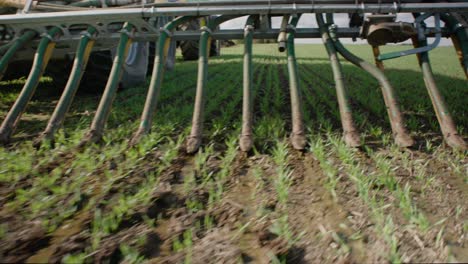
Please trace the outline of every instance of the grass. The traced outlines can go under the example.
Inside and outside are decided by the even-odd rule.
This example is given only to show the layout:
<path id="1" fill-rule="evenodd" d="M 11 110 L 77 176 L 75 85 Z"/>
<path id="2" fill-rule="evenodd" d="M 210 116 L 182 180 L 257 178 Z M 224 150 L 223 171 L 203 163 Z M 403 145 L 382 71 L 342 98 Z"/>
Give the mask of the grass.
<path id="1" fill-rule="evenodd" d="M 193 156 L 182 154 L 190 126 L 196 82 L 197 62 L 179 62 L 175 70 L 166 74 L 151 132 L 137 146 L 129 147 L 127 142 L 137 127 L 148 84 L 118 92 L 102 142 L 78 151 L 74 149 L 91 123 L 100 95 L 79 95 L 53 145 L 34 149 L 31 138 L 43 129 L 57 98 L 47 91 L 50 78 L 45 78 L 19 126 L 14 144 L 0 148 L 0 186 L 3 221 L 0 225 L 0 239 L 10 239 L 22 230 L 14 222 L 41 223 L 45 236 L 54 237 L 55 232 L 85 211 L 90 215 L 89 224 L 82 226 L 80 232 L 87 235 L 80 249 L 59 255 L 64 263 L 97 262 L 96 256 L 107 250 L 109 238 L 121 239 L 115 251 L 120 261 L 138 263 L 156 257 L 142 249 L 151 243 L 146 235 L 119 237 L 130 227 L 141 225 L 167 243 L 164 255 L 183 253 L 183 262 L 193 262 L 195 245 L 209 232 L 223 227 L 232 228 L 232 240 L 248 241 L 257 223 L 267 221 L 267 231 L 287 241 L 288 250 L 303 247 L 314 238 L 294 223 L 298 215 L 290 210 L 294 202 L 291 198 L 297 192 L 295 176 L 301 173 L 291 161 L 305 163 L 309 154 L 318 162 L 320 171 L 314 176 L 323 179 L 323 186 L 309 186 L 324 189 L 333 197 L 333 203 L 344 210 L 356 210 L 365 217 L 366 224 L 355 230 L 347 237 L 334 229 L 326 232 L 340 249 L 329 254 L 356 257 L 354 241 L 362 241 L 367 252 L 361 261 L 418 262 L 464 260 L 449 254 L 451 247 L 466 248 L 456 240 L 466 231 L 467 202 L 459 197 L 466 197 L 467 171 L 467 152 L 452 151 L 443 145 L 438 125 L 415 58 L 407 57 L 385 62 L 387 76 L 396 89 L 410 132 L 418 142 L 414 150 L 402 150 L 394 145 L 380 88 L 374 79 L 342 59 L 344 76 L 350 95 L 354 118 L 365 146 L 361 149 L 347 148 L 341 138 L 341 126 L 332 73 L 324 47 L 320 45 L 298 45 L 296 49 L 305 122 L 307 128 L 309 148 L 305 153 L 295 153 L 287 141 L 291 125 L 290 106 L 285 55 L 279 53 L 274 45 L 254 45 L 254 150 L 245 157 L 238 150 L 242 103 L 242 46 L 224 48 L 222 57 L 210 58 L 202 149 Z M 430 52 L 437 83 L 447 101 L 460 134 L 466 138 L 468 118 L 466 110 L 466 83 L 454 51 L 445 46 Z M 217 210 L 229 199 L 251 202 L 256 211 L 228 224 L 220 220 Z M 4 117 L 19 92 L 23 80 L 0 82 L 0 120 Z M 170 185 L 169 192 L 177 198 L 174 203 L 161 208 L 156 217 L 145 212 L 156 202 L 153 198 L 166 185 Z M 176 237 L 169 236 L 159 229 L 170 224 L 181 210 L 191 220 Z M 349 48 L 368 61 L 373 61 L 370 47 L 356 45 Z M 253 190 L 247 197 L 231 197 L 233 186 Z M 293 262 L 289 251 L 271 255 L 272 261 Z M 439 256 L 423 258 L 426 251 L 413 245 L 418 239 Z M 356 194 L 358 208 L 349 209 L 349 191 Z M 308 200 L 303 200 L 301 207 L 320 209 Z M 252 187 L 245 182 L 247 169 L 251 171 Z M 317 246 L 325 253 L 329 246 L 319 241 Z M 382 257 L 372 246 L 382 243 Z M 392 46 L 383 50 L 392 51 L 400 48 Z M 273 199 L 276 205 L 266 208 Z M 412 251 L 419 251 L 412 260 Z"/>

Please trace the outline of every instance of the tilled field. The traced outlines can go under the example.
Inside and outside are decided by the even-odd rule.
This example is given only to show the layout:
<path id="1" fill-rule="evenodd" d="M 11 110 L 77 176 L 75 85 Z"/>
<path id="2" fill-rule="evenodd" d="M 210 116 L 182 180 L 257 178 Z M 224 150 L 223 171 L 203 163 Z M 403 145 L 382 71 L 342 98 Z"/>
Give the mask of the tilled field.
<path id="1" fill-rule="evenodd" d="M 437 262 L 468 262 L 468 153 L 454 151 L 443 144 L 436 119 L 415 58 L 407 58 L 388 62 L 386 71 L 399 96 L 409 129 L 417 142 L 413 149 L 400 149 L 393 144 L 389 124 L 378 83 L 360 70 L 344 62 L 343 68 L 363 146 L 358 149 L 347 148 L 341 138 L 340 120 L 331 69 L 324 47 L 316 45 L 298 45 L 297 49 L 305 122 L 308 129 L 308 148 L 302 152 L 293 150 L 287 143 L 290 126 L 290 106 L 285 55 L 277 52 L 275 45 L 255 45 L 254 50 L 254 150 L 250 153 L 241 153 L 237 147 L 241 121 L 242 87 L 242 47 L 226 48 L 223 56 L 210 60 L 206 104 L 203 148 L 195 155 L 185 154 L 185 144 L 190 126 L 196 82 L 196 62 L 180 62 L 174 71 L 166 74 L 152 132 L 134 147 L 128 147 L 128 140 L 136 129 L 148 86 L 119 91 L 102 142 L 83 148 L 76 148 L 94 114 L 100 94 L 80 94 L 55 142 L 37 149 L 32 146 L 32 140 L 44 127 L 58 97 L 44 80 L 22 120 L 12 144 L 0 149 L 0 262 L 37 262 L 92 263 L 96 262 L 207 263 L 314 263 Z M 452 49 L 439 47 L 432 55 L 437 82 L 449 105 L 461 135 L 467 140 L 468 118 L 466 109 L 467 85 Z M 4 117 L 22 86 L 16 82 L 1 82 L 0 87 L 0 120 Z M 352 46 L 351 50 L 370 61 L 371 49 L 363 46 Z"/>

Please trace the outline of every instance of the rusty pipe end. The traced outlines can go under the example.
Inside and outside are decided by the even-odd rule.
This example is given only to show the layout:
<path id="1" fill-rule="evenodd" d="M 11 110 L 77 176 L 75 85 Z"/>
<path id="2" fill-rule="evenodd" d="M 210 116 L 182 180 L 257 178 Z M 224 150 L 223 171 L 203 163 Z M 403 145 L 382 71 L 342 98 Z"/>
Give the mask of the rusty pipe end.
<path id="1" fill-rule="evenodd" d="M 444 135 L 445 142 L 451 147 L 456 150 L 464 151 L 468 149 L 468 147 L 466 143 L 459 135 L 455 134 L 450 134 L 448 135 Z"/>
<path id="2" fill-rule="evenodd" d="M 290 141 L 293 148 L 297 150 L 304 150 L 306 146 L 307 142 L 305 135 L 302 133 L 292 133 L 290 137 Z"/>
<path id="3" fill-rule="evenodd" d="M 6 145 L 10 142 L 11 136 L 11 132 L 9 133 L 6 131 L 2 131 L 0 134 L 0 145 Z"/>
<path id="4" fill-rule="evenodd" d="M 245 152 L 249 152 L 252 149 L 253 145 L 253 139 L 252 135 L 241 135 L 239 140 L 239 144 L 241 151 Z"/>
<path id="5" fill-rule="evenodd" d="M 414 145 L 414 141 L 408 134 L 404 133 L 394 134 L 394 140 L 395 142 L 399 147 L 406 148 L 410 147 Z"/>
<path id="6" fill-rule="evenodd" d="M 349 131 L 343 133 L 343 139 L 348 147 L 354 147 L 352 148 L 360 147 L 361 145 L 359 134 L 355 131 Z"/>
<path id="7" fill-rule="evenodd" d="M 286 42 L 284 41 L 282 41 L 278 43 L 278 48 L 279 52 L 284 52 L 286 49 Z"/>
<path id="8" fill-rule="evenodd" d="M 186 152 L 189 154 L 193 154 L 198 151 L 199 148 L 201 144 L 201 137 L 195 136 L 193 137 L 189 137 L 187 141 L 186 148 Z"/>
<path id="9" fill-rule="evenodd" d="M 102 138 L 102 133 L 96 130 L 90 130 L 83 138 L 78 145 L 79 148 L 81 148 L 89 144 L 95 143 L 99 142 Z"/>
<path id="10" fill-rule="evenodd" d="M 132 137 L 129 142 L 129 146 L 132 147 L 136 145 L 140 142 L 143 137 L 143 136 L 147 134 L 144 129 L 140 129 L 142 128 L 138 129 Z"/>
<path id="11" fill-rule="evenodd" d="M 51 146 L 53 146 L 55 142 L 55 138 L 54 134 L 46 131 L 44 132 L 42 132 L 33 142 L 33 147 L 35 147 L 37 149 L 41 147 L 42 145 L 47 144 Z"/>

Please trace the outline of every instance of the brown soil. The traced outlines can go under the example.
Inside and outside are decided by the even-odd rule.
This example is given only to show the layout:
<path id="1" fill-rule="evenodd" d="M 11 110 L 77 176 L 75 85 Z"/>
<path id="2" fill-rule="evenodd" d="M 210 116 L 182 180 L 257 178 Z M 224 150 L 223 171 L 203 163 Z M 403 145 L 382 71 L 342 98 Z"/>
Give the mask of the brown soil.
<path id="1" fill-rule="evenodd" d="M 367 144 L 365 148 L 353 150 L 355 165 L 365 177 L 377 177 L 382 173 L 375 159 L 376 154 L 382 154 L 391 164 L 391 174 L 401 189 L 409 185 L 412 210 L 417 210 L 428 220 L 428 229 L 424 230 L 405 215 L 396 192 L 385 186 L 375 184 L 369 187 L 369 194 L 386 217 L 384 223 L 391 223 L 392 230 L 384 230 L 382 223 L 376 216 L 371 204 L 362 198 L 359 187 L 353 179 L 352 170 L 330 143 L 326 142 L 327 160 L 336 170 L 338 180 L 334 189 L 335 197 L 329 189 L 329 177 L 317 155 L 308 149 L 301 152 L 288 147 L 288 161 L 285 165 L 292 173 L 286 203 L 280 203 L 277 191 L 278 165 L 271 154 L 276 138 L 266 144 L 257 142 L 254 150 L 249 153 L 236 152 L 226 177 L 218 180 L 223 169 L 222 160 L 229 154 L 225 143 L 230 129 L 223 127 L 221 132 L 203 143 L 205 147 L 214 141 L 213 151 L 206 159 L 204 173 L 196 168 L 198 155 L 187 155 L 182 146 L 168 165 L 163 164 L 164 143 L 160 143 L 138 159 L 134 167 L 128 168 L 121 165 L 128 157 L 125 152 L 99 163 L 86 176 L 84 183 L 78 187 L 82 193 L 76 201 L 73 213 L 60 221 L 54 230 L 47 230 L 44 220 L 48 214 L 62 211 L 61 205 L 73 199 L 72 194 L 64 194 L 65 199 L 34 217 L 29 217 L 34 200 L 25 202 L 18 208 L 9 204 L 19 198 L 18 189 L 31 190 L 39 177 L 46 177 L 59 167 L 69 167 L 84 150 L 69 149 L 50 157 L 39 156 L 33 162 L 32 172 L 24 175 L 13 185 L 0 182 L 0 262 L 61 263 L 70 255 L 84 257 L 86 263 L 132 263 L 142 259 L 153 263 L 387 263 L 392 260 L 388 253 L 394 250 L 402 262 L 468 262 L 467 224 L 468 188 L 465 175 L 468 159 L 454 160 L 455 153 L 443 148 L 433 152 L 419 145 L 419 149 L 394 151 L 383 143 Z M 150 202 L 133 205 L 127 209 L 115 228 L 108 232 L 94 226 L 98 210 L 104 216 L 113 214 L 123 196 L 136 194 L 147 182 L 147 177 L 158 171 L 157 181 L 146 196 Z M 284 64 L 275 64 L 257 65 L 255 69 L 267 69 L 263 75 L 255 74 L 254 84 L 263 85 L 274 71 L 284 103 L 275 111 L 286 121 L 284 131 L 290 131 L 290 108 L 287 72 Z M 312 67 L 306 67 L 305 73 L 313 74 L 324 87 L 313 91 L 307 87 L 301 87 L 305 96 L 317 96 L 324 91 L 329 98 L 334 96 L 333 83 Z M 240 117 L 240 91 L 236 98 L 232 98 L 221 89 L 209 91 L 219 104 L 237 103 L 235 117 Z M 272 87 L 257 87 L 254 103 L 256 107 L 274 92 Z M 206 118 L 209 125 L 222 115 L 222 108 L 213 105 Z M 54 184 L 58 186 L 68 184 L 78 173 L 63 172 Z M 178 99 L 187 104 L 193 98 L 193 85 L 190 91 L 182 91 Z M 368 105 L 356 101 L 352 103 L 365 115 L 373 116 Z M 340 121 L 334 117 L 328 117 L 331 124 L 340 134 Z M 254 115 L 255 122 L 266 114 L 256 108 Z M 231 81 L 241 89 L 241 76 L 234 76 Z M 182 130 L 175 127 L 170 136 L 174 140 Z M 423 181 L 417 177 L 423 163 L 425 172 Z M 385 123 L 376 116 L 369 122 Z M 386 232 L 397 240 L 389 242 Z M 319 132 L 311 137 L 327 136 Z M 107 146 L 92 146 L 98 150 Z M 333 110 L 327 109 L 326 113 L 332 115 Z M 362 79 L 356 78 L 352 82 L 357 83 Z M 161 103 L 170 105 L 172 100 Z M 192 178 L 194 183 L 186 187 Z M 179 76 L 190 75 L 188 71 Z M 314 133 L 321 129 L 313 127 Z"/>

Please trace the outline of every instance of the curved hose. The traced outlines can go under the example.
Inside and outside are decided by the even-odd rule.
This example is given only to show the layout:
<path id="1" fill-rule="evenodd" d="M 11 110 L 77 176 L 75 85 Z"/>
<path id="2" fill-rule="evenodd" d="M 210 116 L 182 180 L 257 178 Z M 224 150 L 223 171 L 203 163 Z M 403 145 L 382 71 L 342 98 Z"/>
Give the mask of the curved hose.
<path id="1" fill-rule="evenodd" d="M 74 62 L 69 78 L 61 97 L 48 123 L 45 130 L 36 142 L 38 144 L 44 140 L 52 140 L 56 131 L 60 128 L 72 102 L 78 88 L 85 69 L 95 41 L 91 37 L 96 31 L 94 27 L 89 27 L 85 34 L 83 34 L 78 45 Z"/>
<path id="2" fill-rule="evenodd" d="M 130 34 L 134 27 L 131 23 L 125 23 L 122 31 L 113 64 L 108 80 L 98 107 L 89 131 L 81 142 L 80 147 L 89 142 L 97 142 L 102 136 L 105 124 L 109 116 L 113 101 L 114 100 L 121 77 L 124 63 L 130 46 L 132 42 Z"/>
<path id="3" fill-rule="evenodd" d="M 347 145 L 353 147 L 361 146 L 360 145 L 359 133 L 358 133 L 353 120 L 351 108 L 349 101 L 349 97 L 347 93 L 342 72 L 342 68 L 335 48 L 332 40 L 329 35 L 325 24 L 322 15 L 318 14 L 316 16 L 317 22 L 319 26 L 322 37 L 323 42 L 326 48 L 332 68 L 335 83 L 340 115 L 343 131 L 343 137 Z"/>
<path id="4" fill-rule="evenodd" d="M 132 145 L 137 143 L 143 135 L 148 133 L 150 130 L 154 113 L 156 109 L 165 68 L 165 60 L 170 45 L 172 32 L 177 26 L 195 18 L 191 16 L 186 16 L 182 17 L 179 17 L 166 24 L 162 29 L 157 43 L 151 80 L 139 126 L 131 141 Z"/>
<path id="5" fill-rule="evenodd" d="M 13 40 L 9 46 L 6 46 L 7 50 L 0 60 L 0 79 L 1 81 L 6 70 L 9 62 L 16 52 L 19 49 L 27 42 L 29 41 L 36 36 L 36 32 L 32 31 L 33 30 L 28 30 L 23 33 L 20 37 L 15 40 Z"/>
<path id="6" fill-rule="evenodd" d="M 329 33 L 334 43 L 336 50 L 347 60 L 366 71 L 379 81 L 390 121 L 396 144 L 402 147 L 411 147 L 414 143 L 413 139 L 409 135 L 404 124 L 404 119 L 399 107 L 399 105 L 393 88 L 388 80 L 382 71 L 376 67 L 351 53 L 343 46 L 337 37 L 334 28 L 330 28 Z M 327 22 L 333 25 L 333 19 L 332 15 L 327 15 Z"/>
<path id="7" fill-rule="evenodd" d="M 7 143 L 19 122 L 21 116 L 25 109 L 27 104 L 32 97 L 36 89 L 38 83 L 46 67 L 55 47 L 54 37 L 61 32 L 60 28 L 54 27 L 48 31 L 47 35 L 42 37 L 36 52 L 32 68 L 24 86 L 19 96 L 8 113 L 0 128 L 0 142 Z"/>
<path id="8" fill-rule="evenodd" d="M 430 63 L 429 56 L 428 52 L 424 52 L 419 54 L 418 59 L 423 75 L 425 84 L 438 120 L 444 139 L 448 145 L 455 149 L 466 150 L 467 146 L 463 139 L 459 136 L 454 122 L 443 96 L 440 92 L 436 84 L 435 80 Z M 423 36 L 418 39 L 413 38 L 413 44 L 416 48 L 420 46 L 425 46 L 427 43 L 425 36 Z"/>
<path id="9" fill-rule="evenodd" d="M 194 108 L 192 122 L 191 132 L 188 138 L 186 149 L 188 153 L 195 153 L 201 144 L 202 138 L 204 107 L 205 89 L 208 73 L 207 69 L 211 43 L 211 33 L 220 23 L 239 16 L 221 16 L 209 21 L 207 26 L 201 28 L 202 32 L 200 36 L 199 45 L 198 75 L 197 80 L 197 84 Z"/>

